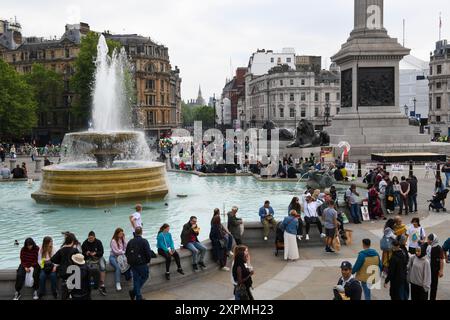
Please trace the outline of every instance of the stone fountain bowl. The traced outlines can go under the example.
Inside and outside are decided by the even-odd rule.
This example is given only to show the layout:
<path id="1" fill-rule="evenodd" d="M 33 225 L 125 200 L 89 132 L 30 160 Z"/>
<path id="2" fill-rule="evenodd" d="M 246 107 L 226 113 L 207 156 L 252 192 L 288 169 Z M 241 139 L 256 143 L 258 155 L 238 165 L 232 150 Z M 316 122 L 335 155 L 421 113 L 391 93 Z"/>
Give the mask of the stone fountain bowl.
<path id="1" fill-rule="evenodd" d="M 86 132 L 70 133 L 66 136 L 71 137 L 74 141 L 78 141 L 92 144 L 98 146 L 111 146 L 128 142 L 135 141 L 139 138 L 139 132 L 126 131 L 116 132 L 94 132 L 96 131 L 91 132 L 88 131 Z"/>

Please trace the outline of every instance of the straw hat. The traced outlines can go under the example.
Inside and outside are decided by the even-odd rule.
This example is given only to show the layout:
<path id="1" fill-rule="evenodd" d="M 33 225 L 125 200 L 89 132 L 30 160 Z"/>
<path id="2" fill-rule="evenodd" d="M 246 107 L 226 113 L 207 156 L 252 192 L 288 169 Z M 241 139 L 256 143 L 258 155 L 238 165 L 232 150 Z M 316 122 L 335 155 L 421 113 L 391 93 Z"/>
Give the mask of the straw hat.
<path id="1" fill-rule="evenodd" d="M 72 258 L 72 261 L 78 265 L 84 265 L 85 263 L 84 256 L 81 254 L 80 253 L 72 255 L 71 260 Z"/>

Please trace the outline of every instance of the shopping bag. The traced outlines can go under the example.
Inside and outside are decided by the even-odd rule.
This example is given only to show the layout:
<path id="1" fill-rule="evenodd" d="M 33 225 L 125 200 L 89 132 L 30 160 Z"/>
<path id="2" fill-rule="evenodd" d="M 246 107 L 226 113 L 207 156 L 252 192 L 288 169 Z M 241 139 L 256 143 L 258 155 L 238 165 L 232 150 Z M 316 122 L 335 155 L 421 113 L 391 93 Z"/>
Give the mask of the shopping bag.
<path id="1" fill-rule="evenodd" d="M 25 282 L 25 287 L 32 288 L 34 284 L 34 280 L 33 275 L 34 269 L 32 266 L 30 269 L 30 272 L 26 273 Z"/>

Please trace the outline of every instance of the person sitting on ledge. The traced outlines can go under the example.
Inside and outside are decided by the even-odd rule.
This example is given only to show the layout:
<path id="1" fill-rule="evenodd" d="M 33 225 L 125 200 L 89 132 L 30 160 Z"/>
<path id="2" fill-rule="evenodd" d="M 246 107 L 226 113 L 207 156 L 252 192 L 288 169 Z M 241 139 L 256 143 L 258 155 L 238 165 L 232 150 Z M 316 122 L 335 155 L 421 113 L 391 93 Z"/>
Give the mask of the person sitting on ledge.
<path id="1" fill-rule="evenodd" d="M 228 229 L 231 234 L 235 240 L 237 246 L 242 244 L 241 238 L 242 235 L 241 235 L 243 227 L 243 222 L 242 218 L 237 218 L 238 207 L 237 206 L 233 206 L 230 212 L 228 212 Z"/>
<path id="2" fill-rule="evenodd" d="M 197 217 L 192 216 L 189 221 L 189 222 L 184 225 L 182 230 L 181 237 L 181 242 L 182 246 L 192 252 L 192 257 L 193 269 L 196 273 L 199 269 L 199 265 L 202 269 L 206 269 L 206 265 L 204 263 L 204 258 L 207 250 L 205 246 L 198 240 L 198 236 L 200 231 L 200 229 L 197 224 Z"/>
<path id="3" fill-rule="evenodd" d="M 19 166 L 21 165 L 17 165 L 12 171 L 13 179 L 24 179 L 26 177 L 24 169 Z"/>
<path id="4" fill-rule="evenodd" d="M 48 166 L 52 165 L 52 161 L 51 163 L 47 156 L 45 156 L 44 159 L 44 166 Z"/>
<path id="5" fill-rule="evenodd" d="M 39 295 L 40 300 L 46 293 L 46 280 L 50 278 L 52 293 L 54 298 L 57 299 L 57 282 L 56 265 L 51 262 L 51 257 L 55 255 L 56 251 L 55 247 L 53 246 L 53 242 L 52 238 L 47 236 L 48 237 L 44 237 L 43 242 L 38 254 L 38 262 L 40 265 L 41 270 L 40 274 Z"/>
<path id="6" fill-rule="evenodd" d="M 318 216 L 318 208 L 324 203 L 319 199 L 315 200 L 310 193 L 309 193 L 304 196 L 304 203 L 303 208 L 305 213 L 306 235 L 306 240 L 310 240 L 309 236 L 310 226 L 312 224 L 316 224 L 319 230 L 319 232 L 321 236 L 321 238 L 325 238 L 326 235 L 323 233 L 322 224 Z"/>
<path id="7" fill-rule="evenodd" d="M 10 179 L 11 173 L 11 172 L 7 166 L 6 163 L 0 171 L 0 175 L 2 178 L 3 179 Z"/>
<path id="8" fill-rule="evenodd" d="M 106 296 L 105 280 L 106 274 L 106 262 L 103 256 L 104 250 L 102 242 L 96 238 L 94 231 L 90 231 L 87 238 L 82 245 L 82 253 L 84 256 L 89 269 L 94 275 L 95 282 L 95 286 L 99 286 L 99 291 L 101 295 Z"/>
<path id="9" fill-rule="evenodd" d="M 172 236 L 169 231 L 170 231 L 170 226 L 167 224 L 163 224 L 160 229 L 157 236 L 157 246 L 158 254 L 165 258 L 166 262 L 166 273 L 165 275 L 167 280 L 170 280 L 170 266 L 172 258 L 173 257 L 177 266 L 177 272 L 184 275 L 181 265 L 180 258 L 178 253 L 175 249 L 175 247 Z"/>
<path id="10" fill-rule="evenodd" d="M 267 241 L 270 232 L 270 228 L 272 228 L 275 232 L 277 225 L 277 223 L 274 217 L 275 214 L 273 209 L 270 205 L 270 201 L 266 200 L 263 207 L 260 208 L 259 211 L 260 220 L 264 227 L 264 241 Z"/>
<path id="11" fill-rule="evenodd" d="M 19 300 L 21 296 L 21 290 L 24 286 L 26 277 L 28 273 L 32 273 L 33 281 L 33 300 L 38 300 L 39 298 L 38 294 L 39 284 L 40 269 L 38 261 L 38 257 L 39 249 L 35 242 L 32 238 L 27 238 L 20 252 L 20 264 L 17 271 L 15 286 L 16 291 L 13 300 Z"/>
<path id="12" fill-rule="evenodd" d="M 131 279 L 131 271 L 126 259 L 125 255 L 127 244 L 125 237 L 124 230 L 121 228 L 117 228 L 114 233 L 114 234 L 110 243 L 111 250 L 109 260 L 110 265 L 114 268 L 115 275 L 116 291 L 122 291 L 120 280 L 121 280 L 121 274 L 124 274 L 127 280 Z"/>

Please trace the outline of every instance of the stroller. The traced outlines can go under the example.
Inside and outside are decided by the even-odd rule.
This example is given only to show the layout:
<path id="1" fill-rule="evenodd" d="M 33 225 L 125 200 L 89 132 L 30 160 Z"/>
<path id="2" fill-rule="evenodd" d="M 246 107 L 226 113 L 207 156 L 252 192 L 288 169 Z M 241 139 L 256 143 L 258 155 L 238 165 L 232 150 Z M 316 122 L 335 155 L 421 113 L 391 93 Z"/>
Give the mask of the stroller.
<path id="1" fill-rule="evenodd" d="M 281 227 L 282 222 L 279 222 L 277 225 L 276 229 L 275 244 L 275 250 L 276 248 L 275 256 L 278 256 L 279 252 L 280 251 L 284 251 L 284 231 Z"/>
<path id="2" fill-rule="evenodd" d="M 433 196 L 433 199 L 428 201 L 429 203 L 430 201 L 429 207 L 429 211 L 434 210 L 436 210 L 437 212 L 441 212 L 439 211 L 442 210 L 445 212 L 447 211 L 445 207 L 442 204 L 442 202 L 446 199 L 449 192 L 449 190 L 447 189 L 443 190 L 445 191 L 440 192 Z"/>

